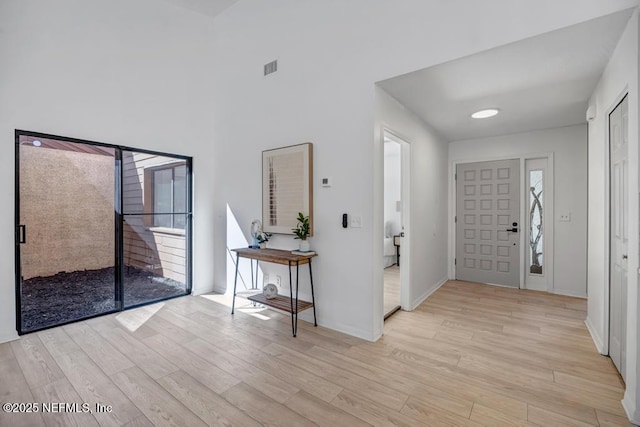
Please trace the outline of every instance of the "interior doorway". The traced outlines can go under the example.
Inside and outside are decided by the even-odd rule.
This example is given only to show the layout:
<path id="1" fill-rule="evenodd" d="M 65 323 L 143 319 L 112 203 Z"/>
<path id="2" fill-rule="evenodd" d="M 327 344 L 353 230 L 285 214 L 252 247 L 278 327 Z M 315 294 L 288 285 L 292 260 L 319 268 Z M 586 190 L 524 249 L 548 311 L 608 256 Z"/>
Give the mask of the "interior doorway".
<path id="1" fill-rule="evenodd" d="M 409 234 L 410 160 L 410 144 L 385 129 L 384 136 L 384 241 L 383 246 L 384 264 L 384 318 L 386 319 L 407 305 L 406 301 L 409 287 L 408 277 L 410 259 L 406 255 L 408 251 Z"/>
<path id="2" fill-rule="evenodd" d="M 191 239 L 191 159 L 187 157 L 130 149 L 122 147 L 32 132 L 16 131 L 16 328 L 19 334 L 27 333 L 178 296 L 191 293 L 190 243 Z"/>
<path id="3" fill-rule="evenodd" d="M 624 379 L 626 378 L 626 329 L 628 260 L 628 143 L 628 94 L 620 102 L 609 115 L 610 171 L 610 270 L 609 326 L 609 354 L 614 364 Z"/>

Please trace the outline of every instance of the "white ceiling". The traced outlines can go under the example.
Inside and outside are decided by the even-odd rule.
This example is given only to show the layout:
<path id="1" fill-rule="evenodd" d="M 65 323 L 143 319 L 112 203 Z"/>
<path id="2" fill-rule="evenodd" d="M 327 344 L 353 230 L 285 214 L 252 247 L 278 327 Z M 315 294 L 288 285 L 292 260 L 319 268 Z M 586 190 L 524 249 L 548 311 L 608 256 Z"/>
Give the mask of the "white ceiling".
<path id="1" fill-rule="evenodd" d="M 585 122 L 587 103 L 633 11 L 627 10 L 493 49 L 470 56 L 386 80 L 379 83 L 386 91 L 432 126 L 449 141 L 454 141 L 572 125 Z M 482 120 L 472 119 L 469 115 L 478 110 L 497 106 L 502 111 L 495 117 Z"/>
<path id="2" fill-rule="evenodd" d="M 231 6 L 239 0 L 163 0 L 169 3 L 171 3 L 211 17 L 214 17 L 221 13 L 226 9 Z"/>

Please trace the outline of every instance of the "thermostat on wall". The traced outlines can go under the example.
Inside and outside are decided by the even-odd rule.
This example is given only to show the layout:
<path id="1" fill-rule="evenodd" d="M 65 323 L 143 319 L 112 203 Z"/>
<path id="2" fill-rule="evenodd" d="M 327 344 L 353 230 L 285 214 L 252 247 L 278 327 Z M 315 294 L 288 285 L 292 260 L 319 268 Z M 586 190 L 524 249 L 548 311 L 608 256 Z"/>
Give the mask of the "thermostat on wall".
<path id="1" fill-rule="evenodd" d="M 321 183 L 323 187 L 331 187 L 331 177 L 326 177 L 321 179 Z"/>

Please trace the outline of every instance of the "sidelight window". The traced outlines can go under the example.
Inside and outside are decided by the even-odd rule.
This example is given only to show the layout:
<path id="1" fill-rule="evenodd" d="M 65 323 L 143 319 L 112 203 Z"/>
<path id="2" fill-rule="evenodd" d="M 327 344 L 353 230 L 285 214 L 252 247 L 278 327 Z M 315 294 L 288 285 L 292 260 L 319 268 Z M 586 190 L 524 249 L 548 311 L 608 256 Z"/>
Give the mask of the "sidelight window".
<path id="1" fill-rule="evenodd" d="M 529 170 L 529 233 L 529 270 L 531 274 L 543 274 L 543 269 L 544 261 L 543 256 L 544 224 L 544 170 Z"/>

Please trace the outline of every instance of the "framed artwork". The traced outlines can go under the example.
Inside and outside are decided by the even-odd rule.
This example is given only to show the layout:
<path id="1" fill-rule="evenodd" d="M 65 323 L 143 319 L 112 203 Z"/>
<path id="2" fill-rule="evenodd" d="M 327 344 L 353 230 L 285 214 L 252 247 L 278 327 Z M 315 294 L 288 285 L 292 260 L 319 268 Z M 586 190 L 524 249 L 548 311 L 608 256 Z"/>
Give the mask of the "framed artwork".
<path id="1" fill-rule="evenodd" d="M 282 234 L 293 234 L 292 230 L 297 224 L 297 216 L 299 212 L 309 216 L 310 222 L 310 236 L 313 236 L 313 143 L 306 143 L 297 145 L 262 151 L 262 181 L 263 187 L 262 214 L 263 230 L 266 232 Z"/>

